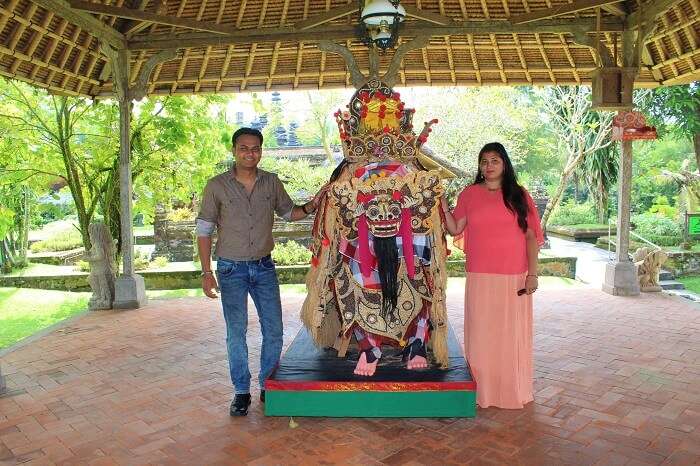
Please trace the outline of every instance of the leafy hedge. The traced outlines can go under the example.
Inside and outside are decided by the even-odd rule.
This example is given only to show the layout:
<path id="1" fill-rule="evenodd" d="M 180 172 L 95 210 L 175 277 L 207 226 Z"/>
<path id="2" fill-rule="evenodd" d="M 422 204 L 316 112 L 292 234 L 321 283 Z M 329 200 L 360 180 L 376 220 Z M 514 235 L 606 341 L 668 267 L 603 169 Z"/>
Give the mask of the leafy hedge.
<path id="1" fill-rule="evenodd" d="M 597 223 L 597 217 L 593 203 L 586 202 L 588 203 L 579 204 L 570 199 L 556 207 L 549 221 L 549 224 L 554 225 L 560 225 L 567 226 L 585 224 L 593 224 Z"/>
<path id="2" fill-rule="evenodd" d="M 680 244 L 682 240 L 682 232 L 681 227 L 678 222 L 665 216 L 653 213 L 645 213 L 632 216 L 631 221 L 634 226 L 633 231 L 645 239 L 660 246 L 674 246 Z"/>
<path id="3" fill-rule="evenodd" d="M 312 253 L 308 248 L 292 240 L 276 245 L 272 253 L 273 260 L 278 265 L 302 265 L 309 264 L 311 261 Z"/>
<path id="4" fill-rule="evenodd" d="M 51 238 L 34 243 L 30 246 L 30 250 L 35 253 L 65 251 L 75 249 L 83 246 L 81 235 L 78 231 L 65 231 L 56 234 Z"/>

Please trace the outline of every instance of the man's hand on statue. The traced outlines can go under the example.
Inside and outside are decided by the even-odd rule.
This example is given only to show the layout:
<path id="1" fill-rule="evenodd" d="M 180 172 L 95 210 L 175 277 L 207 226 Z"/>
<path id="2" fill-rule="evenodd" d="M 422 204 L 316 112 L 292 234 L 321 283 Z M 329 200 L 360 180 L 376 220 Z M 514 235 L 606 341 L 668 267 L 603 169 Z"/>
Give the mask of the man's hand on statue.
<path id="1" fill-rule="evenodd" d="M 216 279 L 212 273 L 205 273 L 202 277 L 202 288 L 205 295 L 210 298 L 215 299 L 219 297 L 217 293 L 218 289 L 218 284 Z"/>
<path id="2" fill-rule="evenodd" d="M 317 209 L 320 203 L 322 198 L 330 188 L 330 183 L 326 183 L 318 192 L 314 197 L 311 202 L 312 202 L 313 208 L 315 210 Z"/>

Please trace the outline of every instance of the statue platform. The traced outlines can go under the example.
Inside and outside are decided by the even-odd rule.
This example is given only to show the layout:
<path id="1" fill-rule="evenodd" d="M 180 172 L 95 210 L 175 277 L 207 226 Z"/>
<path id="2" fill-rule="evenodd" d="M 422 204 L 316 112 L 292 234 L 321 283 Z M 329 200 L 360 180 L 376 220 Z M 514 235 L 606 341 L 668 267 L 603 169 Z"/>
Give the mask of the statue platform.
<path id="1" fill-rule="evenodd" d="M 353 371 L 358 358 L 357 349 L 349 348 L 346 358 L 338 358 L 335 348 L 320 349 L 316 347 L 306 328 L 302 328 L 282 358 L 277 369 L 265 382 L 266 390 L 265 415 L 271 416 L 370 417 L 474 417 L 476 413 L 476 384 L 472 377 L 461 347 L 451 327 L 448 332 L 448 343 L 450 367 L 444 370 L 436 366 L 421 370 L 407 370 L 402 362 L 399 348 L 383 347 L 383 354 L 374 377 L 354 376 Z"/>

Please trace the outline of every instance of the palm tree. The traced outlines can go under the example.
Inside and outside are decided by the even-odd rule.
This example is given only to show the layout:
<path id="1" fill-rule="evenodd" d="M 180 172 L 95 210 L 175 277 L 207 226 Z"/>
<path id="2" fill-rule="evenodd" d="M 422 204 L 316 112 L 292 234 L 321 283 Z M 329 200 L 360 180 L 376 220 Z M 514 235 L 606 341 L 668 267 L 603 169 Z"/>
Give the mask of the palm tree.
<path id="1" fill-rule="evenodd" d="M 598 219 L 598 223 L 606 223 L 608 211 L 609 193 L 612 186 L 617 182 L 618 174 L 618 163 L 619 157 L 617 144 L 610 144 L 595 151 L 585 158 L 582 167 L 589 194 L 593 199 L 596 208 Z"/>

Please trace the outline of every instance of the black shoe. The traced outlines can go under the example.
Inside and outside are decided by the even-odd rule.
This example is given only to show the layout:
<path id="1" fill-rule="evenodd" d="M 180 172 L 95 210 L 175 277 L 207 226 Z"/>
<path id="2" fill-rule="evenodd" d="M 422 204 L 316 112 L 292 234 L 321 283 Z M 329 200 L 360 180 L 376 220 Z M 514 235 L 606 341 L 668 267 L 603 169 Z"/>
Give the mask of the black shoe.
<path id="1" fill-rule="evenodd" d="M 248 412 L 248 408 L 251 403 L 251 394 L 236 394 L 230 406 L 230 416 L 246 416 Z"/>
<path id="2" fill-rule="evenodd" d="M 265 390 L 263 390 L 265 389 L 261 390 L 260 395 L 260 400 L 263 404 L 265 401 Z"/>

